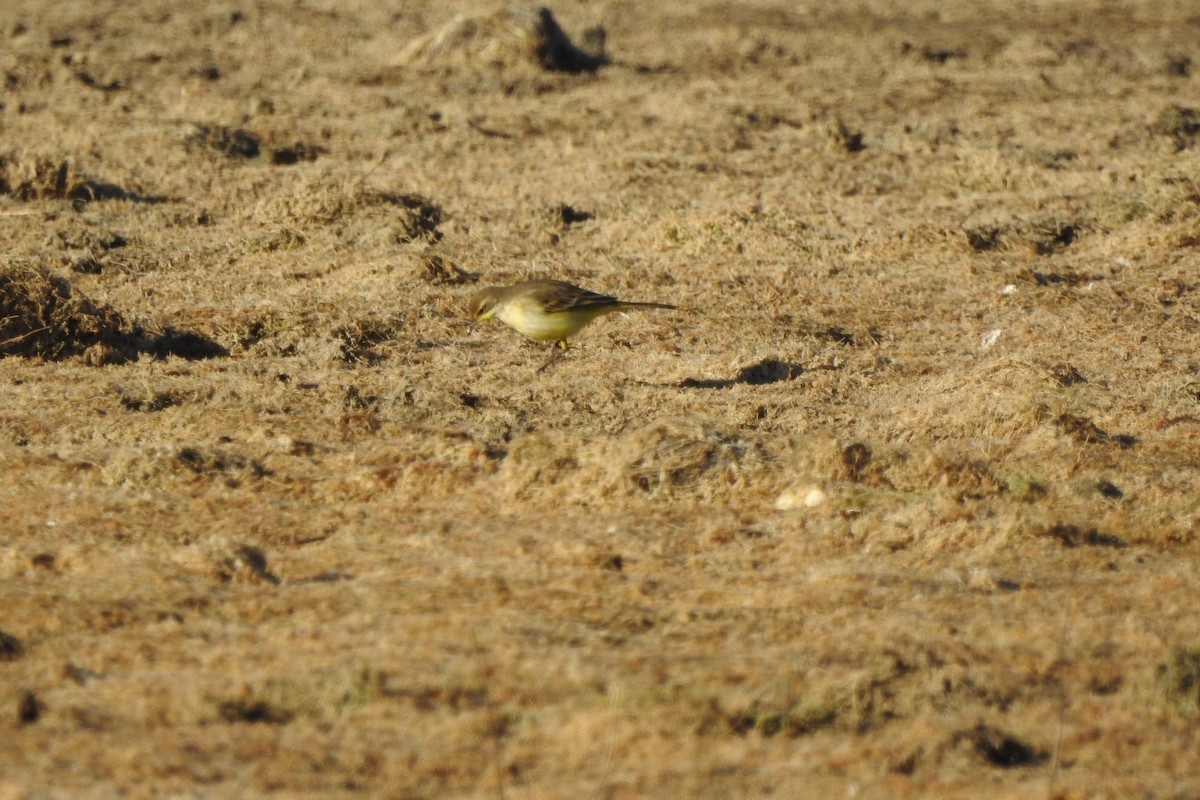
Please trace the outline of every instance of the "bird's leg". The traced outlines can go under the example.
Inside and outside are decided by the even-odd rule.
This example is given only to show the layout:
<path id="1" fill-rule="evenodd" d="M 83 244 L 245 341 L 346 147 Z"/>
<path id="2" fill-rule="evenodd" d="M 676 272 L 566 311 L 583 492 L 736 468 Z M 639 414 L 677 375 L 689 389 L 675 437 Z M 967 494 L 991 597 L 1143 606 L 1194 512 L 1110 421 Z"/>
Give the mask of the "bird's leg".
<path id="1" fill-rule="evenodd" d="M 563 358 L 568 348 L 566 340 L 561 340 L 552 345 L 552 353 L 550 357 L 542 366 L 537 369 L 535 374 L 539 374 L 546 370 L 550 366 Z"/>

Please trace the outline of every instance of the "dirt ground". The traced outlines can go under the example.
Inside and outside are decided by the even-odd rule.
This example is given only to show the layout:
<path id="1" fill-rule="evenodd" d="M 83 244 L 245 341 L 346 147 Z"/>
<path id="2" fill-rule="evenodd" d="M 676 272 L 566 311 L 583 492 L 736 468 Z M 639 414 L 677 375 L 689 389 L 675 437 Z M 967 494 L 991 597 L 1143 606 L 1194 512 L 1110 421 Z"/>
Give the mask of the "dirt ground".
<path id="1" fill-rule="evenodd" d="M 7 0 L 0 7 L 0 664 L 0 798 L 216 797 L 563 798 L 1197 798 L 1200 786 L 1200 18 L 1193 2 L 889 3 L 563 0 L 547 15 L 485 2 L 272 0 L 202 3 L 63 0 Z M 544 275 L 629 299 L 679 305 L 598 320 L 545 372 L 546 349 L 496 322 L 469 326 L 465 304 L 478 288 Z"/>

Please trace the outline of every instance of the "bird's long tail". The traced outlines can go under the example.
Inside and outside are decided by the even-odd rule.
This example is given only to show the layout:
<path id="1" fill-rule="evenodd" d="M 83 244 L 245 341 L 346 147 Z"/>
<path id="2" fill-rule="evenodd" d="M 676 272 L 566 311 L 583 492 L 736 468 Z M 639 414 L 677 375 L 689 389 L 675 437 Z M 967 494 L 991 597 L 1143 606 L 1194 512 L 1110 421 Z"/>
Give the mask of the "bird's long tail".
<path id="1" fill-rule="evenodd" d="M 676 305 L 652 302 L 640 302 L 622 301 L 618 303 L 618 310 L 624 311 L 628 309 L 641 308 L 677 309 Z"/>

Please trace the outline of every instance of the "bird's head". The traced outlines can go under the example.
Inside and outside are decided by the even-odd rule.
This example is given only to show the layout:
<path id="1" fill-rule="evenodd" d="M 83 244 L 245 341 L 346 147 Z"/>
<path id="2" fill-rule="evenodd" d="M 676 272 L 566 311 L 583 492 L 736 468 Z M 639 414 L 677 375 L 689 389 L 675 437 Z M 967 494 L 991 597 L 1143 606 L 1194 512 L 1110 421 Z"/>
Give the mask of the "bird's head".
<path id="1" fill-rule="evenodd" d="M 480 291 L 473 296 L 469 305 L 469 317 L 476 322 L 486 321 L 496 314 L 499 302 L 498 287 L 491 287 Z"/>

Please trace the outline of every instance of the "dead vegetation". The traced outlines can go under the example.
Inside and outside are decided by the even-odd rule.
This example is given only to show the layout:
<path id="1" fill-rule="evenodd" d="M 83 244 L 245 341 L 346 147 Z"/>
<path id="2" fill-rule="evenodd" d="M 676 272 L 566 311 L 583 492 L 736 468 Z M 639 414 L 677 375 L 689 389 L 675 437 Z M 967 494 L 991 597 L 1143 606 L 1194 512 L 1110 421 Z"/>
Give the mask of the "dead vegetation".
<path id="1" fill-rule="evenodd" d="M 86 298 L 72 296 L 71 287 L 65 279 L 52 277 L 44 272 L 32 269 L 0 275 L 0 353 L 7 356 L 43 357 L 53 359 L 79 355 L 96 346 L 96 353 L 111 352 L 113 356 L 101 360 L 128 358 L 136 350 L 136 330 L 114 310 L 99 306 Z"/>
<path id="2" fill-rule="evenodd" d="M 1172 708 L 1185 717 L 1194 717 L 1200 713 L 1200 648 L 1176 647 L 1169 654 L 1165 662 L 1159 666 L 1156 677 L 1164 699 Z"/>
<path id="3" fill-rule="evenodd" d="M 184 135 L 184 141 L 192 150 L 207 151 L 231 159 L 254 159 L 263 154 L 264 147 L 261 137 L 247 130 L 223 125 L 197 125 L 187 126 Z M 268 158 L 271 165 L 288 166 L 304 161 L 312 161 L 329 152 L 326 147 L 303 142 L 268 148 Z"/>
<path id="4" fill-rule="evenodd" d="M 488 14 L 476 15 L 459 15 L 436 30 L 415 38 L 400 54 L 399 62 L 408 65 L 467 65 L 497 69 L 536 66 L 546 70 L 572 73 L 593 72 L 610 61 L 604 52 L 604 28 L 594 27 L 585 32 L 586 50 L 574 44 L 560 26 L 550 9 L 531 4 L 509 6 Z"/>
<path id="5" fill-rule="evenodd" d="M 14 0 L 0 8 L 3 150 L 0 154 L 0 361 L 6 394 L 0 427 L 0 796 L 159 794 L 625 797 L 1196 797 L 1200 767 L 1191 733 L 1200 712 L 1194 601 L 1200 509 L 1197 141 L 1192 7 L 1182 3 L 1016 7 L 1011 4 L 694 4 L 629 9 L 607 0 L 552 8 L 367 4 L 109 9 Z M 678 311 L 597 321 L 545 372 L 543 350 L 500 327 L 470 326 L 463 307 L 476 286 L 557 276 L 605 293 L 676 303 Z"/>
<path id="6" fill-rule="evenodd" d="M 123 200 L 154 203 L 164 202 L 166 198 L 145 196 L 108 182 L 92 179 L 80 172 L 74 160 L 42 156 L 9 154 L 0 156 L 0 194 L 21 201 L 56 199 L 71 200 L 78 206 L 89 202 L 108 200 Z"/>
<path id="7" fill-rule="evenodd" d="M 53 360 L 79 356 L 94 366 L 124 363 L 144 353 L 160 359 L 172 355 L 190 359 L 205 359 L 227 354 L 223 347 L 201 335 L 168 327 L 154 332 L 129 321 L 113 309 L 96 303 L 72 290 L 68 281 L 38 269 L 17 269 L 6 273 L 0 273 L 0 355 Z"/>

